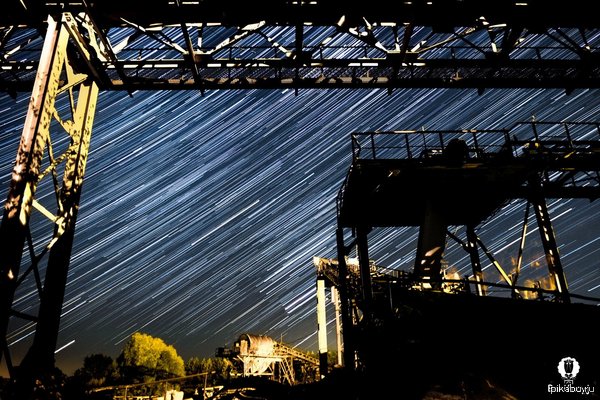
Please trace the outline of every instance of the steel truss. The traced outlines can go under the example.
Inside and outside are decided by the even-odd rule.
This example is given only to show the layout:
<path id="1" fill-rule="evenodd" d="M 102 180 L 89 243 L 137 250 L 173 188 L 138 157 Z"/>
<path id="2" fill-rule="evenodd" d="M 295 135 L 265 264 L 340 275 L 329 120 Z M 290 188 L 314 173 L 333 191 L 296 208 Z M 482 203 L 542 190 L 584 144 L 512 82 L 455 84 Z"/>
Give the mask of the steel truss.
<path id="1" fill-rule="evenodd" d="M 296 377 L 295 363 L 303 367 L 303 371 L 309 374 L 301 379 L 311 379 L 316 375 L 316 371 L 319 366 L 319 360 L 281 342 L 277 342 L 266 336 L 260 336 L 249 334 L 242 334 L 232 350 L 228 349 L 227 356 L 240 361 L 242 365 L 243 376 L 267 376 L 271 379 L 292 385 L 299 383 Z M 222 354 L 216 353 L 220 357 L 225 356 L 225 348 L 221 348 Z"/>
<path id="2" fill-rule="evenodd" d="M 577 10 L 577 3 L 558 14 L 545 2 L 518 3 L 503 1 L 487 6 L 466 1 L 443 0 L 435 2 L 413 1 L 399 5 L 381 4 L 382 12 L 374 7 L 357 14 L 356 9 L 326 2 L 270 2 L 262 7 L 231 3 L 227 8 L 214 2 L 164 1 L 149 12 L 130 1 L 99 3 L 75 2 L 30 2 L 37 5 L 29 14 L 18 7 L 7 7 L 7 15 L 0 19 L 0 89 L 16 92 L 31 89 L 40 58 L 42 29 L 48 12 L 72 10 L 74 17 L 83 28 L 80 35 L 80 48 L 91 54 L 86 63 L 97 82 L 103 89 L 132 91 L 137 90 L 190 89 L 295 88 L 409 88 L 417 87 L 448 88 L 566 88 L 600 88 L 600 24 Z"/>
<path id="3" fill-rule="evenodd" d="M 13 172 L 0 230 L 0 296 L 2 303 L 0 311 L 0 342 L 3 356 L 12 377 L 22 377 L 21 384 L 33 387 L 32 380 L 41 374 L 52 370 L 70 258 L 98 91 L 94 76 L 79 64 L 91 61 L 83 44 L 79 28 L 70 14 L 65 13 L 57 17 L 49 17 L 46 36 Z M 17 370 L 8 347 L 16 338 L 8 334 L 9 326 L 22 328 L 24 324 L 37 324 L 32 346 Z M 19 302 L 14 299 L 16 288 L 28 284 L 32 280 L 39 299 L 39 308 L 32 310 L 19 310 Z"/>

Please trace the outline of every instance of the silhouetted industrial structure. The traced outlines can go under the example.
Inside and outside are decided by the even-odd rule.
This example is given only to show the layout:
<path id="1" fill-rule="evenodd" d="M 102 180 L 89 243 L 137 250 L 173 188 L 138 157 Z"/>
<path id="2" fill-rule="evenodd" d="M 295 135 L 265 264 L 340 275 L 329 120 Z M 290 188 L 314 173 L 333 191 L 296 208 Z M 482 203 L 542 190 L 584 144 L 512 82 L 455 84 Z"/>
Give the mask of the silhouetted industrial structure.
<path id="1" fill-rule="evenodd" d="M 0 13 L 0 89 L 9 93 L 28 91 L 32 93 L 0 228 L 0 338 L 1 358 L 25 394 L 35 380 L 52 370 L 65 287 L 96 104 L 98 90 L 183 90 L 278 88 L 399 88 L 422 87 L 445 88 L 565 88 L 600 88 L 600 23 L 586 2 L 506 1 L 447 0 L 390 2 L 375 1 L 366 6 L 351 2 L 270 0 L 265 2 L 161 1 L 150 4 L 131 0 L 75 1 L 6 0 Z M 466 243 L 475 259 L 478 240 L 471 229 L 510 196 L 527 196 L 542 229 L 551 228 L 543 200 L 552 189 L 561 195 L 591 197 L 587 186 L 566 187 L 574 176 L 566 172 L 561 179 L 530 175 L 519 181 L 525 163 L 561 169 L 568 165 L 582 171 L 595 154 L 583 154 L 578 146 L 571 161 L 568 147 L 548 153 L 530 147 L 530 158 L 518 157 L 516 152 L 531 139 L 504 140 L 511 163 L 498 165 L 494 174 L 488 167 L 501 158 L 500 152 L 490 152 L 485 141 L 475 144 L 469 133 L 459 133 L 467 138 L 468 156 L 482 163 L 472 171 L 448 164 L 462 160 L 432 153 L 421 156 L 422 167 L 416 166 L 417 152 L 404 158 L 403 165 L 385 166 L 373 147 L 373 160 L 356 157 L 340 202 L 339 249 L 345 249 L 343 228 L 356 226 L 362 281 L 369 283 L 367 234 L 373 223 L 408 223 L 422 226 L 415 272 L 426 284 L 439 287 L 440 255 L 429 251 L 440 246 L 448 224 L 466 224 L 468 233 Z M 452 202 L 460 211 L 456 214 L 444 210 L 436 193 L 415 193 L 425 200 L 416 220 L 386 222 L 362 204 L 373 199 L 389 204 L 387 193 L 395 185 L 409 185 L 422 178 L 442 180 L 431 176 L 428 167 L 443 163 L 445 178 L 465 190 L 462 201 Z M 11 357 L 7 338 L 10 320 L 34 321 L 37 329 L 30 350 L 20 363 Z M 550 230 L 544 243 L 557 298 L 566 303 L 570 299 L 553 238 Z M 26 280 L 34 280 L 41 301 L 36 315 L 13 307 L 15 291 Z M 489 184 L 490 196 L 484 201 L 462 177 L 464 172 L 468 181 L 499 179 L 499 186 Z M 370 321 L 375 297 L 370 284 L 363 284 L 363 311 Z M 48 220 L 47 235 L 33 235 L 29 226 L 32 214 Z M 343 308 L 350 308 L 347 289 L 340 291 Z M 451 152 L 447 141 L 426 147 Z M 409 167 L 415 174 L 411 179 L 395 172 Z M 414 206 L 407 195 L 395 207 Z M 365 221 L 350 218 L 356 210 L 367 215 Z M 340 271 L 344 274 L 345 250 L 340 250 Z M 410 141 L 416 134 L 389 135 Z M 380 180 L 381 188 L 369 187 L 369 179 Z M 498 193 L 513 184 L 514 193 Z M 351 338 L 345 337 L 346 347 L 354 349 Z M 344 327 L 352 325 L 346 309 Z M 476 282 L 476 290 L 482 294 L 486 287 Z M 475 260 L 474 279 L 479 279 Z"/>
<path id="2" fill-rule="evenodd" d="M 515 356 L 525 354 L 537 364 L 553 366 L 569 351 L 585 360 L 588 377 L 600 377 L 600 354 L 596 335 L 557 321 L 594 320 L 600 316 L 596 299 L 569 293 L 546 200 L 552 198 L 596 200 L 600 195 L 600 125 L 596 123 L 544 122 L 532 121 L 518 124 L 506 130 L 410 131 L 352 133 L 353 162 L 337 197 L 338 230 L 338 259 L 314 258 L 318 276 L 317 296 L 321 279 L 339 290 L 345 364 L 378 376 L 390 369 L 414 382 L 434 380 L 442 375 L 479 372 L 488 376 L 527 373 L 532 380 L 516 390 L 527 392 L 540 373 L 548 380 L 548 371 L 530 371 L 527 365 L 511 364 Z M 496 212 L 515 200 L 522 200 L 524 215 L 514 269 L 507 272 L 476 233 Z M 417 246 L 413 263 L 399 271 L 379 266 L 370 259 L 368 235 L 376 228 L 418 226 Z M 541 237 L 538 244 L 545 255 L 548 275 L 540 279 L 546 285 L 519 285 L 531 208 Z M 479 351 L 462 353 L 450 363 L 439 347 L 440 332 L 450 332 L 453 348 L 481 349 L 506 340 L 515 329 L 535 328 L 550 334 L 533 340 L 525 338 L 510 343 L 511 352 L 496 354 L 489 360 Z M 449 270 L 444 255 L 448 238 L 456 241 L 466 252 L 472 274 L 463 277 Z M 484 255 L 503 281 L 485 281 L 480 258 Z M 484 332 L 480 330 L 486 315 L 499 324 Z M 387 368 L 385 358 L 403 359 L 398 368 Z M 462 228 L 465 237 L 459 237 L 457 228 Z M 381 349 L 381 343 L 388 343 L 384 353 Z M 349 229 L 352 234 L 350 243 L 346 234 Z M 579 304 L 571 304 L 572 297 Z"/>

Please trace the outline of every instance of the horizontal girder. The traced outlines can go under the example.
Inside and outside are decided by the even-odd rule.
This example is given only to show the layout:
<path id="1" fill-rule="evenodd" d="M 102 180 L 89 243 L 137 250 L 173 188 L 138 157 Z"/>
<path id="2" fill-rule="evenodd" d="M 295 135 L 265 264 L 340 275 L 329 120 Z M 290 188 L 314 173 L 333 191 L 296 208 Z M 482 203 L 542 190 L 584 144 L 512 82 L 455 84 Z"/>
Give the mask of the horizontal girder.
<path id="1" fill-rule="evenodd" d="M 387 2 L 369 2 L 369 7 L 334 1 L 272 1 L 263 2 L 169 1 L 153 2 L 151 8 L 138 1 L 66 2 L 24 1 L 11 0 L 2 6 L 0 17 L 0 90 L 14 92 L 30 90 L 39 61 L 42 35 L 49 14 L 71 12 L 82 34 L 76 42 L 81 52 L 90 54 L 90 60 L 82 65 L 103 89 L 128 91 L 172 89 L 319 88 L 562 88 L 568 90 L 600 87 L 600 21 L 587 11 L 587 3 L 577 0 L 568 3 L 456 0 Z"/>
<path id="2" fill-rule="evenodd" d="M 117 64 L 128 74 L 125 79 L 119 76 L 114 64 L 104 64 L 109 79 L 100 82 L 103 88 L 111 90 L 153 90 L 174 89 L 178 90 L 219 89 L 334 88 L 454 88 L 563 88 L 567 90 L 582 88 L 600 88 L 600 65 L 585 69 L 586 73 L 582 75 L 583 67 L 578 69 L 580 62 L 569 63 L 547 62 L 516 63 L 507 67 L 492 67 L 489 62 L 475 63 L 471 61 L 461 62 L 427 62 L 420 65 L 405 64 L 395 67 L 381 61 L 381 66 L 367 66 L 371 64 L 380 64 L 378 60 L 365 61 L 354 67 L 353 62 L 345 62 L 347 66 L 338 66 L 343 63 L 338 60 L 315 60 L 305 65 L 294 67 L 289 63 L 278 60 L 266 63 L 261 61 L 220 60 L 212 66 L 198 68 L 199 78 L 194 76 L 183 61 L 157 60 L 143 61 L 121 61 Z M 37 62 L 17 63 L 0 63 L 1 71 L 0 89 L 8 91 L 30 91 L 37 66 Z"/>

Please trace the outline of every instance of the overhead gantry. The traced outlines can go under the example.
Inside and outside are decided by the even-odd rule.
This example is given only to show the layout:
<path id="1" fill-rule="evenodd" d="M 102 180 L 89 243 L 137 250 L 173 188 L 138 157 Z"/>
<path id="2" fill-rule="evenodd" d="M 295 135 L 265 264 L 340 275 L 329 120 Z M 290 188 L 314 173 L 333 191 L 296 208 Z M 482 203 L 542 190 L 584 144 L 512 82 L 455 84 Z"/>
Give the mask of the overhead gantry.
<path id="1" fill-rule="evenodd" d="M 585 1 L 555 2 L 532 0 L 525 2 L 498 0 L 489 4 L 474 0 L 419 0 L 396 2 L 377 0 L 365 4 L 334 1 L 298 1 L 276 0 L 256 2 L 228 1 L 156 1 L 150 7 L 135 0 L 73 1 L 8 0 L 3 3 L 0 22 L 0 89 L 12 92 L 31 90 L 40 59 L 39 35 L 45 31 L 47 16 L 68 12 L 83 25 L 92 26 L 80 34 L 80 47 L 92 55 L 86 62 L 95 79 L 102 89 L 127 91 L 172 89 L 181 90 L 237 89 L 363 88 L 473 88 L 482 91 L 488 88 L 563 88 L 567 90 L 600 87 L 598 22 Z"/>

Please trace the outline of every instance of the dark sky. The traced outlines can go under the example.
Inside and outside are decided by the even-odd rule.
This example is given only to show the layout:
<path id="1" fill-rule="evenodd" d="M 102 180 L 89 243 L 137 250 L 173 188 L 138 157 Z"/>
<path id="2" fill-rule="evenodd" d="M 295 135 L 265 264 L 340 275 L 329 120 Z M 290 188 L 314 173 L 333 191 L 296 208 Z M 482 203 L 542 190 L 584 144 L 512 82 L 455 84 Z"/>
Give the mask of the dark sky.
<path id="1" fill-rule="evenodd" d="M 357 131 L 412 129 L 504 128 L 534 116 L 539 120 L 600 121 L 600 91 L 579 89 L 567 96 L 562 90 L 488 90 L 479 96 L 476 90 L 396 90 L 390 95 L 384 90 L 346 90 L 291 90 L 210 91 L 203 97 L 197 92 L 136 92 L 131 99 L 125 92 L 102 92 L 99 98 L 59 336 L 57 363 L 68 374 L 81 365 L 84 355 L 101 352 L 116 358 L 129 336 L 138 330 L 165 339 L 183 358 L 212 356 L 216 347 L 230 344 L 243 332 L 266 334 L 303 349 L 316 351 L 315 273 L 312 256 L 335 257 L 335 198 L 351 162 L 350 132 Z M 571 292 L 600 298 L 600 202 L 548 200 Z M 0 187 L 5 198 L 29 97 L 23 92 L 14 100 L 4 93 L 0 98 Z M 516 253 L 524 205 L 511 204 L 479 230 L 480 236 L 505 266 Z M 378 264 L 408 270 L 412 265 L 415 249 L 414 228 L 376 230 L 370 237 L 370 255 Z M 537 229 L 530 230 L 524 275 L 529 278 L 544 271 L 532 266 L 541 256 Z M 16 356 L 30 343 L 34 326 L 12 326 L 9 341 Z M 31 284 L 20 287 L 14 307 L 26 312 L 34 307 L 35 293 Z M 467 275 L 469 265 L 463 251 L 452 245 L 447 251 L 449 263 Z M 491 279 L 497 279 L 487 261 L 483 264 Z"/>

